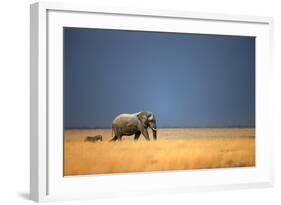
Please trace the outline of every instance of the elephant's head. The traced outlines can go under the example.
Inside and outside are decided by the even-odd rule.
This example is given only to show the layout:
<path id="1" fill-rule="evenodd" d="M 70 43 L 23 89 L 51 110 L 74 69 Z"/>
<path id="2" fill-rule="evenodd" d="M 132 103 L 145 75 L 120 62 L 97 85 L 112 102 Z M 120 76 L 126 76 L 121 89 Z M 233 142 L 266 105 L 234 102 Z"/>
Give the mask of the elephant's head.
<path id="1" fill-rule="evenodd" d="M 157 138 L 157 128 L 155 115 L 151 112 L 141 112 L 137 115 L 138 117 L 138 118 L 141 122 L 144 127 L 145 128 L 151 127 L 150 128 L 152 129 L 153 135 L 153 139 L 156 140 Z"/>

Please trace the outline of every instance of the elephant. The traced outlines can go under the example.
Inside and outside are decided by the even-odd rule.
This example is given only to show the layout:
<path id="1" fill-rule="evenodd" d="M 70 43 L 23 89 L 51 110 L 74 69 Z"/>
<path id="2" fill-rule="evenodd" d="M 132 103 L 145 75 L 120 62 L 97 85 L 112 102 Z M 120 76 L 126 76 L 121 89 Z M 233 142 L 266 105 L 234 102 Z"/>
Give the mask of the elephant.
<path id="1" fill-rule="evenodd" d="M 102 136 L 100 135 L 96 135 L 98 136 L 87 136 L 85 140 L 83 141 L 88 141 L 93 142 L 102 141 Z"/>
<path id="2" fill-rule="evenodd" d="M 157 131 L 156 120 L 155 115 L 151 112 L 137 112 L 139 113 L 127 114 L 121 114 L 116 117 L 113 121 L 112 126 L 112 137 L 113 137 L 110 141 L 122 140 L 122 136 L 129 136 L 134 135 L 134 140 L 138 140 L 141 134 L 145 137 L 145 139 L 149 141 L 150 140 L 147 128 L 149 127 L 152 130 L 153 134 L 153 139 L 157 141 Z"/>

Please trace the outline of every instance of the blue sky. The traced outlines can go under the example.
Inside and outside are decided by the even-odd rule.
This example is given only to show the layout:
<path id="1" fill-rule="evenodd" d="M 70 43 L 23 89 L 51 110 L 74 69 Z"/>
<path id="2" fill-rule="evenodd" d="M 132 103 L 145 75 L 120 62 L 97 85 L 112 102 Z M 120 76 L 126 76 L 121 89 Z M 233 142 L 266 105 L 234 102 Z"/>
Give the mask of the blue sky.
<path id="1" fill-rule="evenodd" d="M 71 28 L 64 28 L 64 128 L 110 128 L 113 118 L 120 113 L 132 113 L 142 111 L 152 111 L 156 115 L 158 127 L 255 127 L 255 37 L 188 34 L 150 32 Z"/>

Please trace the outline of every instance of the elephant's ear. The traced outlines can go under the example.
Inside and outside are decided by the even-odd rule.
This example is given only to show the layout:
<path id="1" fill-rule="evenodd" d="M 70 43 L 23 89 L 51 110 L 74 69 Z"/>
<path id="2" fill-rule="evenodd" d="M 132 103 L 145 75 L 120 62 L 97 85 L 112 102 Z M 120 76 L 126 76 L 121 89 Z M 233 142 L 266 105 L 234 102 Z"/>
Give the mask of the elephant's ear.
<path id="1" fill-rule="evenodd" d="M 153 113 L 149 113 L 148 121 L 149 120 L 150 121 L 154 119 L 154 114 Z"/>
<path id="2" fill-rule="evenodd" d="M 137 116 L 139 120 L 143 122 L 147 121 L 147 114 L 143 112 L 140 112 Z"/>

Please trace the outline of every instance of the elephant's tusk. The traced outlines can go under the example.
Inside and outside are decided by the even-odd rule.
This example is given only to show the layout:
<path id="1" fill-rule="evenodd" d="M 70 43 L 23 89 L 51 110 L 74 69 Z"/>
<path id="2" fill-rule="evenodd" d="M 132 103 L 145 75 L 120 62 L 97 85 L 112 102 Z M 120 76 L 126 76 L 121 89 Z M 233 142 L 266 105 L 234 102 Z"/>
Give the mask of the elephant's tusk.
<path id="1" fill-rule="evenodd" d="M 153 131 L 157 132 L 157 129 L 156 129 L 152 127 L 151 128 Z"/>

